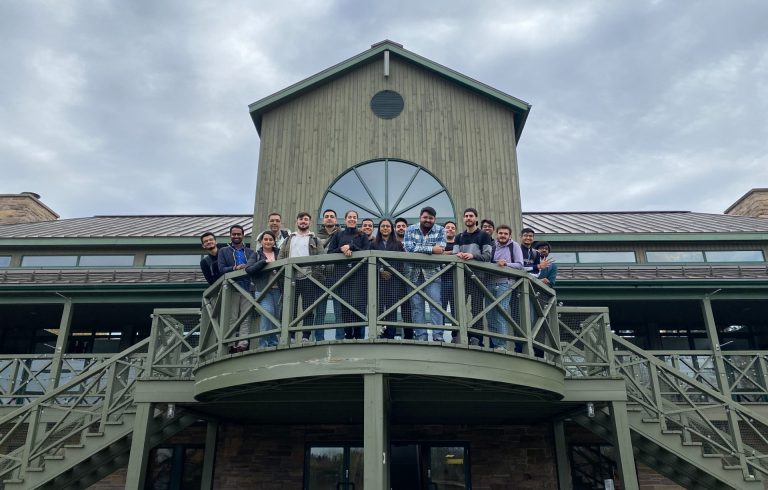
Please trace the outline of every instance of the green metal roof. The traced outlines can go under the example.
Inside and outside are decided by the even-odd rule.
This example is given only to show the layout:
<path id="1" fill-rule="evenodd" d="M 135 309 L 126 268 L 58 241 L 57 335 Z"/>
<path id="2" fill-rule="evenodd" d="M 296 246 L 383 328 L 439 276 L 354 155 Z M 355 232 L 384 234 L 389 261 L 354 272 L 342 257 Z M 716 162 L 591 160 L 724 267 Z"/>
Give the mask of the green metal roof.
<path id="1" fill-rule="evenodd" d="M 426 58 L 404 49 L 402 45 L 389 40 L 374 44 L 370 49 L 271 95 L 249 105 L 249 109 L 257 131 L 261 134 L 261 123 L 263 114 L 326 83 L 342 76 L 369 62 L 386 51 L 390 51 L 390 56 L 412 63 L 478 94 L 489 98 L 496 102 L 506 106 L 514 112 L 515 132 L 515 140 L 519 141 L 531 105 L 523 101 Z"/>

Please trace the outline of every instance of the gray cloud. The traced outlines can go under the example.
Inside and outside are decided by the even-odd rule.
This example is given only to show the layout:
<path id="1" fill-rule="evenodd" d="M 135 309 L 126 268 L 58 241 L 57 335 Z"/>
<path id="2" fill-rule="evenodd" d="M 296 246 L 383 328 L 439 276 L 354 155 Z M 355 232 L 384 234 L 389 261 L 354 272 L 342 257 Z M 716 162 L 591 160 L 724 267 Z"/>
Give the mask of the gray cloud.
<path id="1" fill-rule="evenodd" d="M 0 48 L 0 161 L 4 170 L 0 192 L 36 191 L 64 217 L 100 214 L 201 213 L 249 213 L 253 205 L 259 140 L 247 113 L 246 105 L 368 48 L 373 43 L 389 37 L 411 50 L 534 104 L 518 149 L 525 211 L 679 209 L 720 212 L 750 188 L 768 185 L 768 34 L 760 21 L 768 17 L 768 4 L 762 1 L 718 2 L 563 2 L 531 1 L 501 2 L 393 2 L 369 4 L 348 0 L 335 2 L 54 2 L 5 3 L 0 9 L 0 28 L 6 40 Z"/>

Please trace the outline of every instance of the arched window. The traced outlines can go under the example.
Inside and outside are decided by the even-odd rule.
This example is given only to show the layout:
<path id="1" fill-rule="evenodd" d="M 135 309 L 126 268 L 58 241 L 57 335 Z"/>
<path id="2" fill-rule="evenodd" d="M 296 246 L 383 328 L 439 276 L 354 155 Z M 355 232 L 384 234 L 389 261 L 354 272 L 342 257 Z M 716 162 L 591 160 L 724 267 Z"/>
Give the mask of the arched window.
<path id="1" fill-rule="evenodd" d="M 417 223 L 420 209 L 426 206 L 431 206 L 436 210 L 438 223 L 455 219 L 455 212 L 452 200 L 447 190 L 433 175 L 423 168 L 412 163 L 388 159 L 361 163 L 344 172 L 330 187 L 325 193 L 318 213 L 320 217 L 323 210 L 330 208 L 336 211 L 340 220 L 345 211 L 352 209 L 357 210 L 360 219 L 371 218 L 377 221 L 382 218 L 394 219 L 398 217 L 405 217 L 411 223 Z"/>

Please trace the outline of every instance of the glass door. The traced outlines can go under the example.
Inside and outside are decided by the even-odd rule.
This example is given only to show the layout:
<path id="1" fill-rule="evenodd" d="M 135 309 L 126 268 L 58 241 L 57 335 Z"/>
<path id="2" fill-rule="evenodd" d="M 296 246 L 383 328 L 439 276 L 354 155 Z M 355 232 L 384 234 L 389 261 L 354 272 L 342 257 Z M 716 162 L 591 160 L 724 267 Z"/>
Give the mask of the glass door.
<path id="1" fill-rule="evenodd" d="M 468 454 L 467 446 L 459 444 L 453 444 L 447 445 L 437 444 L 395 443 L 391 446 L 391 464 L 390 481 L 392 490 L 450 490 L 471 489 L 469 473 Z"/>
<path id="2" fill-rule="evenodd" d="M 307 451 L 305 474 L 305 490 L 358 490 L 363 489 L 363 448 L 350 446 L 310 446 Z"/>
<path id="3" fill-rule="evenodd" d="M 466 448 L 463 446 L 428 446 L 427 490 L 451 490 L 466 489 L 470 488 L 468 484 L 466 457 Z"/>

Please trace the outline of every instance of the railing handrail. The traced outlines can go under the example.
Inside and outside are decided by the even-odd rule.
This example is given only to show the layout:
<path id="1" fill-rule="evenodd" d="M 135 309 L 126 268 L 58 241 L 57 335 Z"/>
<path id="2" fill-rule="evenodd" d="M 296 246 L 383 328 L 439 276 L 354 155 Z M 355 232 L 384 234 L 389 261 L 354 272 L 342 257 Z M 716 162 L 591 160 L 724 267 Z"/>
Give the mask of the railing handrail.
<path id="1" fill-rule="evenodd" d="M 634 355 L 641 357 L 650 364 L 683 382 L 693 386 L 697 389 L 733 410 L 743 413 L 750 418 L 768 426 L 768 418 L 735 401 L 716 390 L 715 390 L 677 370 L 672 368 L 652 355 L 648 354 L 637 346 L 615 334 L 612 334 L 614 343 L 620 345 L 624 349 Z"/>
<path id="2" fill-rule="evenodd" d="M 506 275 L 510 277 L 525 277 L 537 281 L 538 285 L 545 287 L 553 292 L 553 290 L 523 270 L 514 269 L 507 267 L 503 267 L 487 262 L 473 260 L 468 262 L 453 255 L 435 255 L 415 253 L 368 250 L 355 252 L 349 257 L 339 253 L 322 254 L 313 256 L 297 257 L 276 260 L 265 265 L 261 272 L 280 268 L 287 264 L 304 265 L 306 266 L 337 262 L 349 262 L 367 257 L 375 257 L 392 259 L 402 262 L 434 263 L 438 264 L 457 263 L 470 265 L 492 273 Z M 243 269 L 227 273 L 223 276 L 233 279 L 248 275 Z M 222 281 L 221 277 L 219 280 L 207 288 L 206 292 L 216 287 Z"/>
<path id="3" fill-rule="evenodd" d="M 95 375 L 102 372 L 107 369 L 113 364 L 128 356 L 133 354 L 145 347 L 149 344 L 151 338 L 146 338 L 129 348 L 119 353 L 115 354 L 106 361 L 97 365 L 91 369 L 85 371 L 64 384 L 51 391 L 45 393 L 31 402 L 20 407 L 0 419 L 0 425 L 6 423 L 24 413 L 35 409 L 40 405 L 67 392 L 70 388 Z"/>
<path id="4" fill-rule="evenodd" d="M 48 360 L 53 358 L 54 354 L 53 352 L 49 353 L 23 354 L 0 354 L 0 361 L 11 360 Z M 85 353 L 81 354 L 71 353 L 61 355 L 63 359 L 108 359 L 116 353 L 105 353 L 101 354 Z"/>

